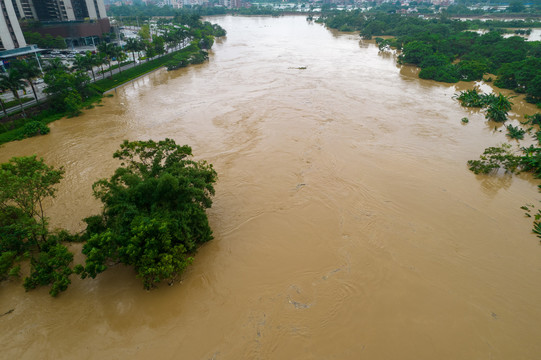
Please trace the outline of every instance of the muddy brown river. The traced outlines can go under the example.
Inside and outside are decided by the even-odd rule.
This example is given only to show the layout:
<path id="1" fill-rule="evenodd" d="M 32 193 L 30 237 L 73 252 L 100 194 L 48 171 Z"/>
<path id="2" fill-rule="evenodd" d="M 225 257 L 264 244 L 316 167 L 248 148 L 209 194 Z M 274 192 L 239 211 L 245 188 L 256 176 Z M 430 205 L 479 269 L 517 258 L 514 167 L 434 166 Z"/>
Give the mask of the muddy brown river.
<path id="1" fill-rule="evenodd" d="M 209 213 L 215 239 L 201 248 L 181 282 L 146 292 L 130 267 L 115 266 L 93 280 L 74 279 L 69 290 L 52 299 L 45 288 L 26 293 L 18 280 L 0 284 L 0 315 L 0 327 L 1 359 L 416 359 L 540 359 L 541 351 L 541 247 L 520 207 L 528 203 L 538 205 L 537 181 L 527 176 L 476 176 L 467 169 L 466 160 L 477 158 L 484 148 L 506 142 L 505 129 L 486 123 L 482 113 L 462 108 L 451 96 L 458 91 L 472 87 L 473 83 L 445 84 L 419 80 L 413 67 L 399 67 L 393 55 L 379 53 L 374 43 L 360 41 L 357 35 L 332 32 L 301 17 L 214 17 L 228 32 L 227 38 L 217 41 L 207 63 L 172 72 L 159 70 L 112 92 L 114 96 L 80 117 L 53 122 L 50 134 L 1 146 L 0 161 L 36 153 L 54 166 L 65 166 L 66 173 L 57 197 L 47 206 L 52 226 L 82 230 L 82 218 L 99 212 L 100 204 L 91 196 L 91 183 L 111 174 L 119 164 L 111 155 L 123 140 L 174 138 L 178 143 L 191 145 L 196 158 L 211 161 L 220 175 L 213 206 Z M 511 123 L 536 110 L 517 98 Z"/>

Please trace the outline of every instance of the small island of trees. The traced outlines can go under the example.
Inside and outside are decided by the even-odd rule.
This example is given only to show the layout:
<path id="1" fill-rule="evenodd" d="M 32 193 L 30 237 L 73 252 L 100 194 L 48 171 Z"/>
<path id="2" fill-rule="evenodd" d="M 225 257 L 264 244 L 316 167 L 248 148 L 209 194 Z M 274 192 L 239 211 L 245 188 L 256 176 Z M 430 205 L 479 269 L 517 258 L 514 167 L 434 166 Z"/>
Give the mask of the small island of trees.
<path id="1" fill-rule="evenodd" d="M 103 213 L 84 219 L 87 229 L 79 234 L 70 234 L 64 230 L 52 232 L 48 229 L 48 222 L 43 205 L 44 200 L 55 195 L 55 187 L 62 179 L 65 170 L 52 168 L 35 156 L 12 158 L 8 163 L 0 164 L 0 181 L 3 185 L 0 189 L 0 280 L 21 276 L 21 272 L 28 273 L 23 282 L 25 289 L 29 290 L 41 286 L 50 286 L 50 295 L 55 296 L 67 289 L 71 281 L 70 276 L 76 272 L 83 278 L 96 276 L 113 264 L 121 263 L 133 266 L 145 289 L 149 289 L 164 281 L 171 283 L 181 274 L 192 261 L 198 247 L 212 239 L 212 233 L 205 210 L 211 207 L 217 174 L 210 163 L 191 160 L 192 152 L 189 146 L 179 146 L 171 138 L 160 141 L 124 141 L 113 156 L 121 161 L 121 165 L 110 178 L 97 181 L 93 186 L 94 194 L 103 204 Z M 86 256 L 85 263 L 73 266 L 73 255 L 66 246 L 66 242 L 84 242 L 82 253 Z"/>

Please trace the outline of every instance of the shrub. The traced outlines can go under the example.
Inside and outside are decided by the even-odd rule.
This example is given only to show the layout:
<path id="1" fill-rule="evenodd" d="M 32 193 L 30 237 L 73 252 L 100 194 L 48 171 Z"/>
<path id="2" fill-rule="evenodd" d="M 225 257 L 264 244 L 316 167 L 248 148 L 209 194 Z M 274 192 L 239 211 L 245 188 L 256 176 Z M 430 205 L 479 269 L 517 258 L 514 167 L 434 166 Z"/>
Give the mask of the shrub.
<path id="1" fill-rule="evenodd" d="M 520 140 L 524 139 L 524 136 L 526 132 L 524 129 L 517 127 L 515 127 L 510 124 L 506 127 L 508 132 L 507 134 L 510 138 Z"/>
<path id="2" fill-rule="evenodd" d="M 44 135 L 49 133 L 50 132 L 50 128 L 45 124 L 40 121 L 30 121 L 24 125 L 23 134 L 23 138 L 32 137 L 38 135 Z"/>

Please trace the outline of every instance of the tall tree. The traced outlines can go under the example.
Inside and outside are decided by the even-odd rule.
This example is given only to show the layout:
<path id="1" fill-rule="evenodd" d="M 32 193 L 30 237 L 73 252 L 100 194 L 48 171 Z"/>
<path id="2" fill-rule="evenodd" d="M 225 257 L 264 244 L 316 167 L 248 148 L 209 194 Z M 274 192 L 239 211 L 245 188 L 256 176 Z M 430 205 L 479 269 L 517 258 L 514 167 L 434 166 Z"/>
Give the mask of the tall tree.
<path id="1" fill-rule="evenodd" d="M 34 156 L 11 158 L 8 163 L 0 164 L 0 214 L 0 281 L 8 276 L 18 276 L 20 269 L 20 262 L 30 256 L 30 275 L 24 279 L 23 284 L 26 290 L 33 289 L 41 285 L 51 285 L 50 294 L 55 297 L 59 292 L 66 290 L 71 281 L 69 277 L 73 271 L 70 266 L 74 255 L 61 243 L 68 239 L 73 240 L 74 237 L 63 231 L 57 234 L 49 234 L 43 204 L 43 199 L 55 196 L 55 185 L 59 183 L 64 172 L 62 169 L 56 169 L 44 163 L 43 159 L 39 160 Z"/>
<path id="2" fill-rule="evenodd" d="M 131 52 L 132 54 L 134 65 L 136 61 L 135 58 L 135 52 L 139 51 L 140 46 L 139 43 L 140 42 L 138 39 L 134 38 L 128 38 L 126 44 L 126 50 Z"/>
<path id="3" fill-rule="evenodd" d="M 117 61 L 119 72 L 120 73 L 122 72 L 121 68 L 122 60 L 123 62 L 126 58 L 126 55 L 122 48 L 119 46 L 114 46 L 110 51 L 111 56 L 117 60 Z"/>
<path id="4" fill-rule="evenodd" d="M 110 260 L 134 266 L 138 277 L 142 279 L 144 287 L 148 289 L 163 280 L 173 280 L 192 262 L 192 256 L 199 245 L 213 238 L 205 210 L 211 206 L 217 174 L 211 166 L 202 161 L 197 162 L 190 159 L 191 147 L 177 145 L 170 138 L 159 142 L 149 141 L 124 142 L 114 156 L 122 161 L 122 165 L 109 180 L 103 179 L 93 185 L 94 195 L 103 202 L 104 207 L 102 215 L 86 219 L 88 241 L 83 248 L 83 252 L 87 257 L 84 267 L 80 266 L 75 270 L 83 276 L 94 277 L 105 270 Z"/>
<path id="5" fill-rule="evenodd" d="M 53 58 L 48 61 L 45 67 L 45 71 L 47 72 L 53 70 L 64 71 L 64 72 L 68 70 L 66 65 L 64 64 L 60 58 Z"/>
<path id="6" fill-rule="evenodd" d="M 106 60 L 108 64 L 111 78 L 113 76 L 111 63 L 114 51 L 115 45 L 111 43 L 101 42 L 98 46 L 98 50 L 102 56 L 104 60 Z"/>
<path id="7" fill-rule="evenodd" d="M 21 79 L 23 79 L 20 73 L 15 69 L 8 69 L 6 73 L 0 75 L 0 88 L 8 89 L 13 93 L 14 97 L 18 100 L 23 116 L 26 117 L 26 113 L 24 112 L 24 108 L 22 102 L 18 93 L 19 90 L 25 90 L 25 82 Z"/>
<path id="8" fill-rule="evenodd" d="M 24 60 L 22 61 L 18 61 L 13 63 L 14 68 L 18 70 L 22 77 L 31 87 L 34 96 L 37 103 L 39 103 L 38 97 L 34 85 L 33 80 L 41 75 L 41 71 L 36 61 L 30 60 Z"/>
<path id="9" fill-rule="evenodd" d="M 94 82 L 96 81 L 94 66 L 96 65 L 96 61 L 95 58 L 97 57 L 96 54 L 92 54 L 92 52 L 91 51 L 87 51 L 84 56 L 85 62 L 90 70 L 92 74 Z"/>
<path id="10" fill-rule="evenodd" d="M 0 164 L 0 181 L 3 185 L 0 189 L 0 209 L 4 212 L 8 212 L 11 208 L 16 207 L 25 219 L 35 221 L 38 226 L 29 231 L 29 238 L 36 247 L 40 248 L 46 238 L 47 232 L 47 221 L 45 214 L 43 203 L 44 199 L 48 197 L 54 197 L 56 191 L 55 185 L 59 183 L 62 178 L 64 171 L 63 169 L 55 169 L 44 163 L 43 159 L 38 159 L 34 156 L 11 158 L 8 163 Z"/>

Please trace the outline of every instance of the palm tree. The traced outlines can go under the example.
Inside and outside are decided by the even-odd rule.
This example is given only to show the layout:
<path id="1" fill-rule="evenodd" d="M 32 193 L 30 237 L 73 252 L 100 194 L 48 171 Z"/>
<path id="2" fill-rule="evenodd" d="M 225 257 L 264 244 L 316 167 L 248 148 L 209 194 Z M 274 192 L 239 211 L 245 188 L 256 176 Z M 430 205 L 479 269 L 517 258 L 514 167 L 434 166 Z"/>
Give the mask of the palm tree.
<path id="1" fill-rule="evenodd" d="M 33 93 L 35 98 L 36 102 L 39 103 L 38 97 L 33 82 L 33 80 L 41 75 L 41 71 L 38 65 L 35 61 L 18 61 L 13 64 L 14 69 L 16 69 L 21 75 L 22 79 L 26 80 L 31 87 Z"/>
<path id="2" fill-rule="evenodd" d="M 25 89 L 25 83 L 22 79 L 21 74 L 15 69 L 8 69 L 6 73 L 0 75 L 0 88 L 4 88 L 10 90 L 18 101 L 20 105 L 23 116 L 26 118 L 26 115 L 24 111 L 23 105 L 18 93 L 18 90 Z"/>
<path id="3" fill-rule="evenodd" d="M 54 58 L 50 60 L 49 61 L 45 68 L 46 72 L 53 70 L 66 71 L 67 71 L 67 67 L 62 61 L 60 58 Z"/>
<path id="4" fill-rule="evenodd" d="M 85 62 L 85 57 L 79 54 L 76 54 L 74 59 L 74 63 L 75 67 L 78 71 L 87 71 L 87 65 Z"/>
<path id="5" fill-rule="evenodd" d="M 94 70 L 94 66 L 96 65 L 96 55 L 89 51 L 87 51 L 84 57 L 85 61 L 86 64 L 88 68 L 92 73 L 94 81 L 95 83 L 96 79 Z"/>
<path id="6" fill-rule="evenodd" d="M 120 46 L 113 46 L 110 52 L 112 57 L 117 59 L 118 65 L 119 73 L 121 73 L 121 67 L 122 61 L 126 59 L 126 55 L 123 50 Z"/>
<path id="7" fill-rule="evenodd" d="M 140 47 L 139 42 L 137 39 L 133 38 L 128 38 L 126 44 L 126 50 L 130 51 L 132 54 L 134 65 L 135 63 L 135 53 L 137 50 L 138 52 Z"/>
<path id="8" fill-rule="evenodd" d="M 94 79 L 94 81 L 96 81 L 94 72 L 93 67 L 92 53 L 89 51 L 83 56 L 78 54 L 76 55 L 74 60 L 75 68 L 79 71 L 85 72 L 88 76 L 88 71 L 91 71 Z"/>
<path id="9" fill-rule="evenodd" d="M 92 55 L 92 65 L 101 68 L 101 73 L 104 77 L 104 70 L 103 66 L 106 62 L 106 57 L 104 54 L 97 52 L 99 53 L 93 54 Z"/>
<path id="10" fill-rule="evenodd" d="M 98 50 L 103 59 L 106 60 L 109 66 L 110 73 L 111 77 L 112 78 L 111 59 L 111 51 L 114 45 L 109 43 L 103 42 L 101 42 L 98 46 Z"/>
<path id="11" fill-rule="evenodd" d="M 153 43 L 147 42 L 145 44 L 145 53 L 147 61 L 147 62 L 150 61 L 151 58 L 157 55 L 155 47 Z"/>

